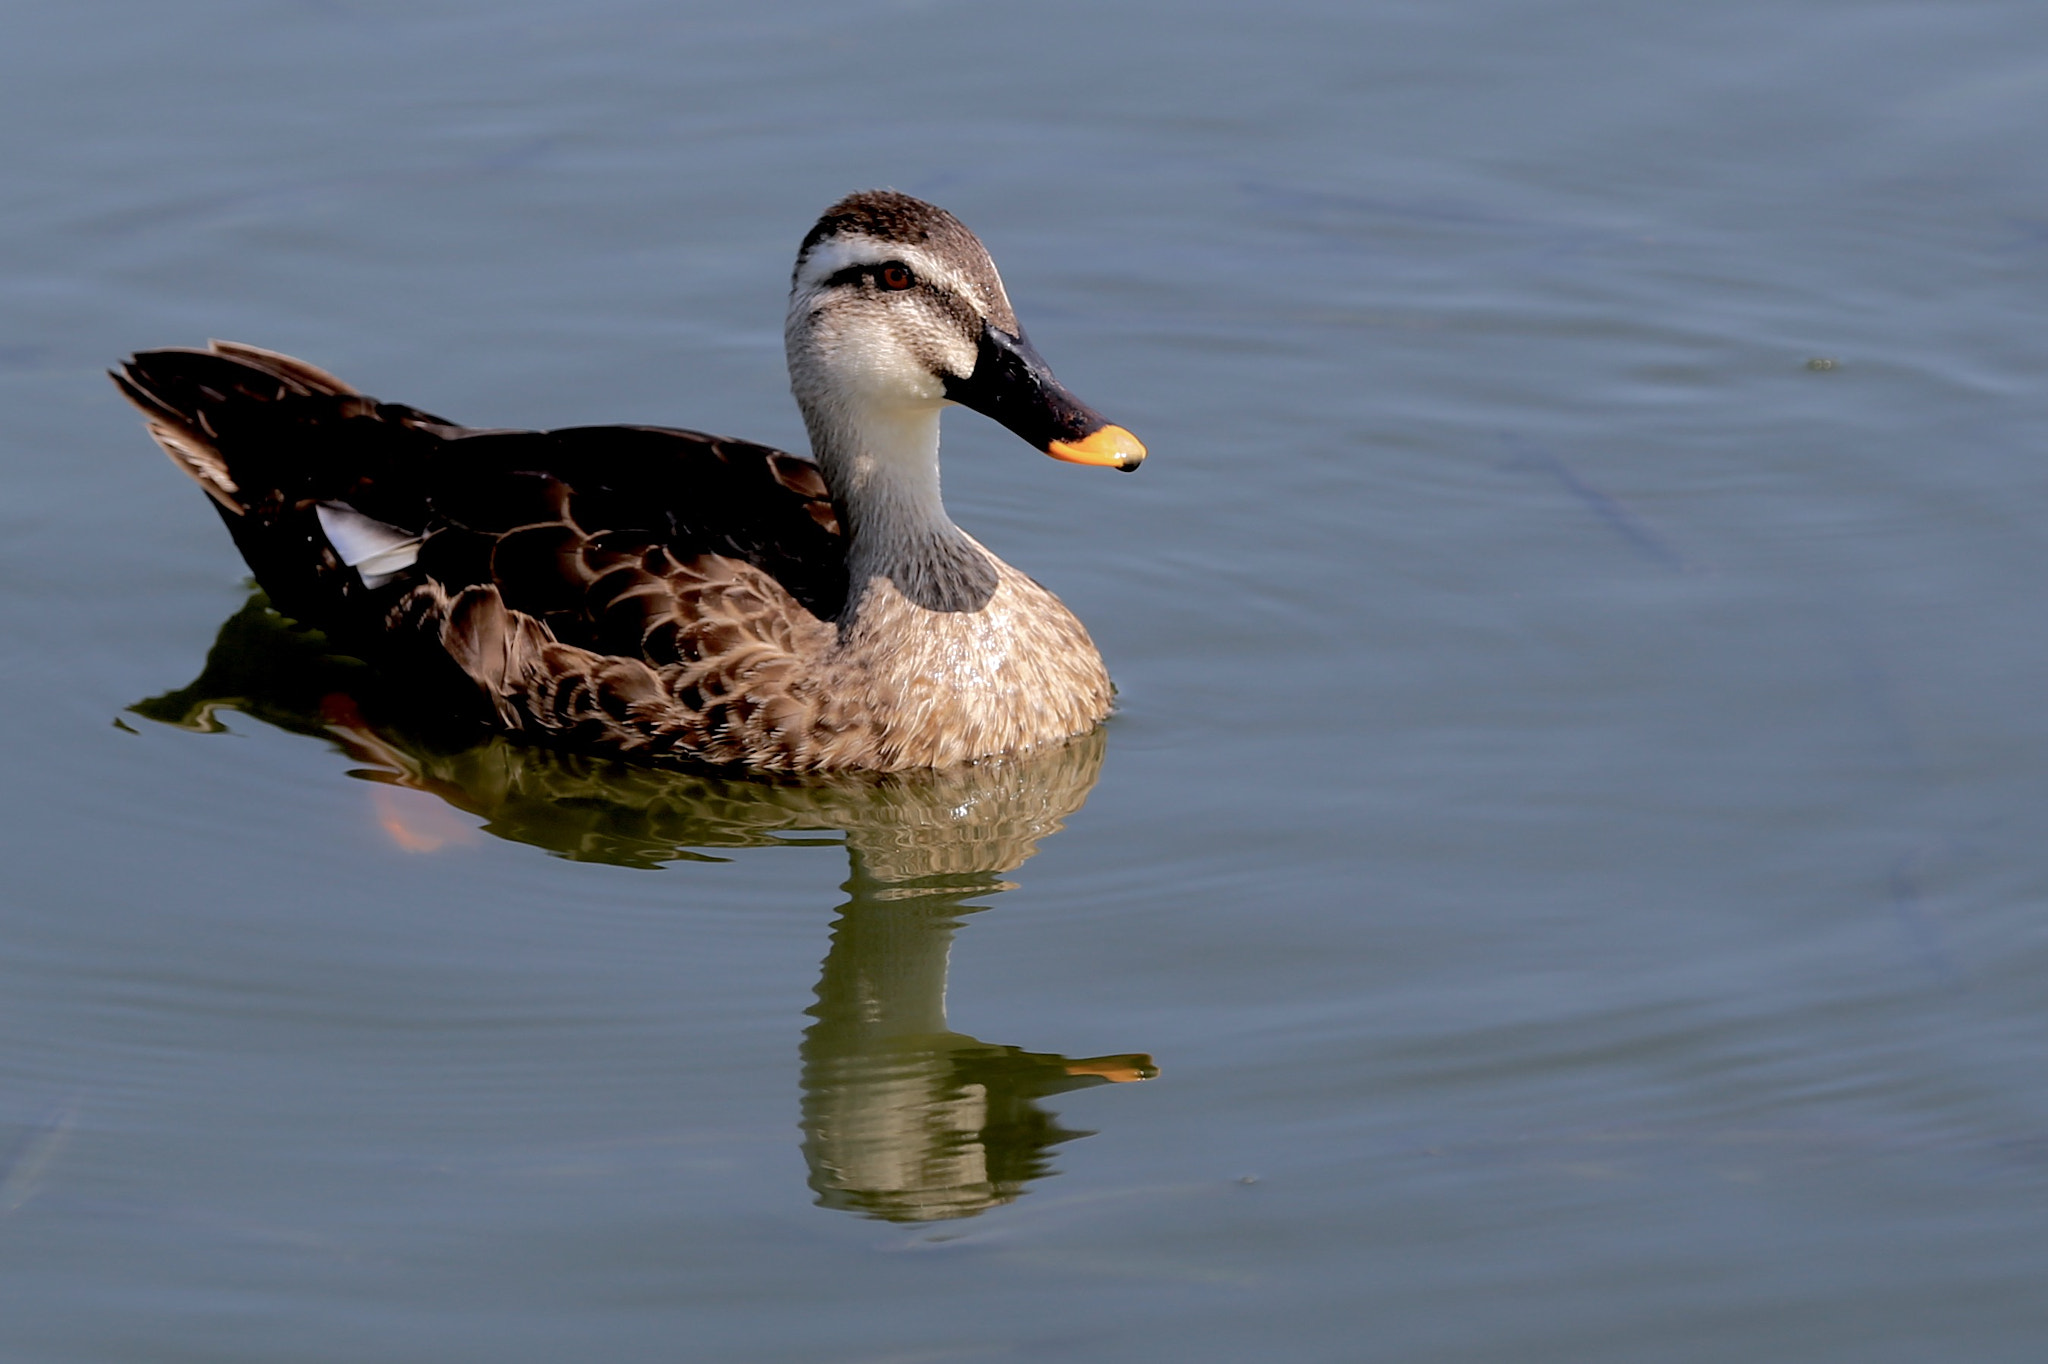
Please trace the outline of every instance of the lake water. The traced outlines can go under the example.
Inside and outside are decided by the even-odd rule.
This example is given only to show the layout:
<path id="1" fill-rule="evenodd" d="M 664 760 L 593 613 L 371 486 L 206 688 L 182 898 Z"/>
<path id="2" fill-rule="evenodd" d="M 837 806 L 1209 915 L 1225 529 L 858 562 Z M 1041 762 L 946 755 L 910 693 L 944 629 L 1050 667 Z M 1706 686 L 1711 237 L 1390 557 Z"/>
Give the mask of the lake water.
<path id="1" fill-rule="evenodd" d="M 9 1361 L 1244 1361 L 2032 1361 L 2048 1335 L 2048 705 L 2048 7 L 2019 0 L 1901 3 L 792 3 L 23 0 L 0 43 L 0 383 L 8 495 L 0 509 L 5 895 L 0 898 L 0 1355 Z M 206 502 L 168 467 L 99 372 L 129 350 L 222 336 L 298 353 L 375 393 L 483 425 L 676 423 L 802 448 L 779 339 L 790 256 L 819 208 L 875 184 L 941 201 L 988 241 L 1033 338 L 1073 389 L 1152 448 L 1137 478 L 1054 464 L 965 411 L 946 422 L 953 515 L 1087 621 L 1122 689 L 1106 732 L 1056 753 L 941 777 L 781 786 L 655 774 L 413 734 L 388 687 L 268 617 Z"/>

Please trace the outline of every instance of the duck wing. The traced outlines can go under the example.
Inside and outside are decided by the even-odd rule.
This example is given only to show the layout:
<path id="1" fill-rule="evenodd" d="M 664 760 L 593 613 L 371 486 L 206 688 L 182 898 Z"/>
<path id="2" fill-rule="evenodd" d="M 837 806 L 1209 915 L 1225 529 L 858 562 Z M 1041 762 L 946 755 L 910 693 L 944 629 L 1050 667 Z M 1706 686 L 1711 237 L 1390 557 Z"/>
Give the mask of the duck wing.
<path id="1" fill-rule="evenodd" d="M 742 680 L 795 676 L 800 656 L 829 635 L 847 595 L 844 539 L 824 481 L 811 461 L 757 444 L 683 430 L 641 426 L 585 427 L 543 432 L 470 429 L 410 406 L 378 402 L 304 362 L 256 348 L 215 341 L 210 348 L 140 352 L 112 376 L 175 463 L 209 493 L 249 565 L 279 610 L 370 656 L 395 650 L 452 662 L 505 726 L 617 750 L 676 749 L 722 761 L 761 761 L 709 740 L 741 719 L 719 709 Z"/>

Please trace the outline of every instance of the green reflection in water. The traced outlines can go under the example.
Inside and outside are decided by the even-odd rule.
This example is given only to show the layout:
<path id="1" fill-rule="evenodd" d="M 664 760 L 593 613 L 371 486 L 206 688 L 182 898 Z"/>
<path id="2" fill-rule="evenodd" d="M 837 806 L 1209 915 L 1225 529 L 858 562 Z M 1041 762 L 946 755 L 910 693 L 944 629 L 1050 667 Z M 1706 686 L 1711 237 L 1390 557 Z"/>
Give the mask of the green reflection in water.
<path id="1" fill-rule="evenodd" d="M 990 1044 L 948 1029 L 944 1010 L 948 951 L 961 917 L 981 907 L 962 903 L 971 896 L 1004 886 L 985 874 L 949 874 L 903 881 L 873 874 L 856 848 L 848 901 L 834 929 L 803 1046 L 803 1125 L 811 1185 L 822 1203 L 896 1221 L 923 1221 L 968 1216 L 1017 1197 L 1029 1180 L 1048 1173 L 1047 1148 L 1084 1133 L 1063 1129 L 1034 1101 L 1065 1090 L 1154 1075 L 1151 1058 L 1138 1054 L 1076 1059 Z"/>
<path id="2" fill-rule="evenodd" d="M 945 1006 L 949 945 L 964 916 L 985 907 L 967 902 L 1011 887 L 1003 878 L 1082 805 L 1099 775 L 1105 744 L 1100 731 L 1047 751 L 934 772 L 777 779 L 645 767 L 550 750 L 436 725 L 365 664 L 330 652 L 322 635 L 289 627 L 258 593 L 223 625 L 198 680 L 131 708 L 147 719 L 198 731 L 220 731 L 217 711 L 231 708 L 288 731 L 325 738 L 362 765 L 352 774 L 388 787 L 422 791 L 482 819 L 486 832 L 574 859 L 645 868 L 715 856 L 706 849 L 842 843 L 852 865 L 802 1045 L 803 1147 L 819 1204 L 898 1222 L 966 1217 L 1016 1198 L 1029 1181 L 1049 1173 L 1048 1148 L 1084 1133 L 1062 1128 L 1037 1101 L 1065 1090 L 1156 1075 L 1149 1056 L 1130 1054 L 1078 1059 L 990 1044 L 947 1029 Z M 437 836 L 387 810 L 385 827 L 406 846 L 429 849 Z"/>

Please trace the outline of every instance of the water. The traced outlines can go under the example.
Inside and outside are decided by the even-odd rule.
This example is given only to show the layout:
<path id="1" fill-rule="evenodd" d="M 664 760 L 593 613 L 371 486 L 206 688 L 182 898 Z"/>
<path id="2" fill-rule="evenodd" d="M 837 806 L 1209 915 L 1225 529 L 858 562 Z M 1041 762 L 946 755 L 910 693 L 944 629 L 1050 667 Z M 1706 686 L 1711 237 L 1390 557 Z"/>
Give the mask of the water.
<path id="1" fill-rule="evenodd" d="M 2043 276 L 2048 240 L 2048 12 L 2027 4 L 787 5 L 742 14 L 675 4 L 110 3 L 17 5 L 0 52 L 0 382 L 9 495 L 0 511 L 7 888 L 0 912 L 0 1353 L 10 1360 L 1836 1360 L 2036 1357 L 2048 1202 L 2048 899 Z M 802 447 L 780 368 L 780 308 L 795 241 L 831 198 L 879 183 L 942 201 L 989 241 L 1033 338 L 1074 390 L 1153 448 L 1133 479 L 1052 464 L 970 413 L 948 418 L 947 489 L 956 518 L 1075 607 L 1112 663 L 1123 711 L 1097 741 L 971 778 L 787 787 L 671 778 L 412 733 L 387 688 L 264 617 L 204 500 L 164 465 L 97 371 L 130 349 L 224 336 L 299 353 L 377 393 L 487 425 L 674 422 Z"/>

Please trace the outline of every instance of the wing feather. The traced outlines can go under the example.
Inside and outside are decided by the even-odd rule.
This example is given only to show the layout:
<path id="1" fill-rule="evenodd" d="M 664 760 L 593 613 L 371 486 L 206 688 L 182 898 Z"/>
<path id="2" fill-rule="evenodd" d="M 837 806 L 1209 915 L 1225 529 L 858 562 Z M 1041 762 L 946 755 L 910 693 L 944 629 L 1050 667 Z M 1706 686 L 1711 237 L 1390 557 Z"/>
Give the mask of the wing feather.
<path id="1" fill-rule="evenodd" d="M 685 430 L 642 426 L 584 427 L 545 432 L 477 430 L 360 394 L 324 370 L 257 348 L 216 341 L 209 350 L 159 350 L 133 356 L 114 377 L 170 455 L 214 497 L 244 556 L 281 609 L 360 648 L 406 636 L 466 676 L 495 723 L 515 730 L 616 751 L 806 767 L 800 755 L 762 763 L 763 745 L 801 746 L 789 733 L 820 708 L 799 692 L 817 682 L 806 662 L 829 645 L 848 593 L 842 532 L 824 480 L 810 460 L 764 446 Z"/>

